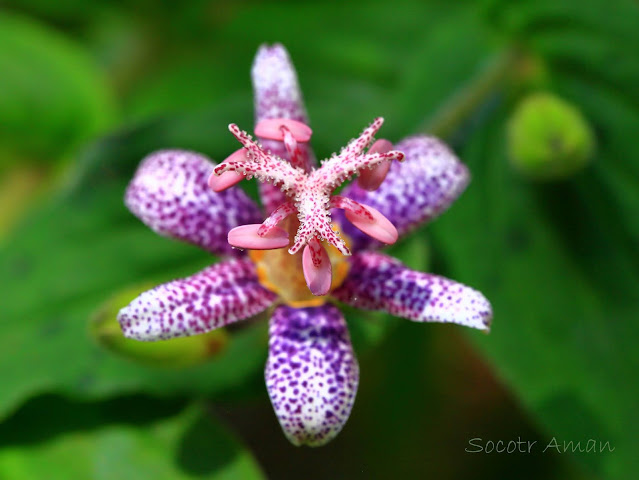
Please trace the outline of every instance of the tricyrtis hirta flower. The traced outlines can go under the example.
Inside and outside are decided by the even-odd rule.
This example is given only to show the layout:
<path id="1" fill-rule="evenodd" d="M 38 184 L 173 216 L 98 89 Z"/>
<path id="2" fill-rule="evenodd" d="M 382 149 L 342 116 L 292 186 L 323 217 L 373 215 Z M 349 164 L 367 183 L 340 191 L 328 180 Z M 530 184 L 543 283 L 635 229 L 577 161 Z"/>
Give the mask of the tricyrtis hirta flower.
<path id="1" fill-rule="evenodd" d="M 384 122 L 378 117 L 355 139 L 318 167 L 308 143 L 312 136 L 294 70 L 284 47 L 277 45 L 260 47 L 252 71 L 256 109 L 255 134 L 260 143 L 232 123 L 229 128 L 242 147 L 217 166 L 201 155 L 184 151 L 162 151 L 149 155 L 141 164 L 126 192 L 125 203 L 140 219 L 158 233 L 190 242 L 226 259 L 190 277 L 163 284 L 143 294 L 119 312 L 119 320 L 125 336 L 148 341 L 202 333 L 250 317 L 271 308 L 269 352 L 265 373 L 267 390 L 283 430 L 293 444 L 324 445 L 340 431 L 350 414 L 358 386 L 359 370 L 344 319 L 334 300 L 367 310 L 380 310 L 418 322 L 451 322 L 488 331 L 492 314 L 489 302 L 476 290 L 439 276 L 414 271 L 376 250 L 437 216 L 451 204 L 468 184 L 468 171 L 441 141 L 427 136 L 412 136 L 393 146 L 389 141 L 372 139 Z M 267 216 L 234 184 L 255 176 L 260 182 L 260 192 Z M 358 178 L 335 196 L 334 190 L 353 175 Z"/>

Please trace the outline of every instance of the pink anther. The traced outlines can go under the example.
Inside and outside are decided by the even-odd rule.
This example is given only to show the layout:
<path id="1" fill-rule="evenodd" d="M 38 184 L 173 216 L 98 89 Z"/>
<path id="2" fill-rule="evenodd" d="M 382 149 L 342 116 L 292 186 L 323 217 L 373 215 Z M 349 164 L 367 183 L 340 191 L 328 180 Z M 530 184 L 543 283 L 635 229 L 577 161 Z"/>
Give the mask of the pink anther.
<path id="1" fill-rule="evenodd" d="M 332 266 L 328 255 L 325 249 L 317 239 L 313 238 L 308 243 L 303 250 L 302 259 L 303 273 L 308 287 L 312 294 L 318 296 L 326 295 L 330 290 L 332 278 Z"/>
<path id="2" fill-rule="evenodd" d="M 284 130 L 280 127 L 284 127 L 289 130 L 294 138 L 299 142 L 307 142 L 311 139 L 312 129 L 305 124 L 295 120 L 283 118 L 277 118 L 275 119 L 265 119 L 260 121 L 255 127 L 255 135 L 262 138 L 276 140 L 280 141 L 284 140 Z"/>
<path id="3" fill-rule="evenodd" d="M 392 160 L 388 160 L 377 164 L 370 169 L 364 169 L 360 170 L 357 182 L 359 186 L 368 191 L 374 191 L 379 187 L 384 180 L 391 166 Z M 368 151 L 367 154 L 378 153 L 385 153 L 392 150 L 392 143 L 384 139 L 380 139 L 375 142 Z"/>
<path id="4" fill-rule="evenodd" d="M 392 244 L 396 242 L 398 238 L 398 233 L 394 225 L 382 214 L 377 210 L 370 206 L 364 205 L 366 211 L 372 215 L 373 220 L 370 220 L 368 216 L 358 214 L 351 210 L 345 209 L 345 216 L 354 226 L 366 234 L 385 244 Z"/>
<path id="5" fill-rule="evenodd" d="M 366 220 L 373 222 L 375 219 L 371 213 L 366 209 L 371 207 L 366 207 L 358 202 L 347 197 L 336 195 L 331 197 L 329 205 L 330 208 L 336 208 L 343 209 L 350 212 L 353 215 L 357 217 L 361 217 Z"/>
<path id="6" fill-rule="evenodd" d="M 219 175 L 214 172 L 209 176 L 208 183 L 209 187 L 216 192 L 220 192 L 227 189 L 243 180 L 245 176 L 234 171 L 226 171 Z M 221 165 L 228 161 L 239 162 L 248 161 L 247 152 L 246 148 L 240 148 L 224 160 Z"/>
<path id="7" fill-rule="evenodd" d="M 211 189 L 216 192 L 221 192 L 235 185 L 244 179 L 244 175 L 232 171 L 228 171 L 218 175 L 213 172 L 210 176 L 208 180 L 208 184 Z"/>
<path id="8" fill-rule="evenodd" d="M 288 232 L 280 227 L 273 227 L 264 235 L 259 235 L 258 231 L 262 225 L 260 224 L 249 224 L 236 227 L 229 231 L 228 236 L 228 243 L 233 246 L 238 248 L 256 250 L 267 250 L 283 248 L 288 246 L 289 242 Z"/>

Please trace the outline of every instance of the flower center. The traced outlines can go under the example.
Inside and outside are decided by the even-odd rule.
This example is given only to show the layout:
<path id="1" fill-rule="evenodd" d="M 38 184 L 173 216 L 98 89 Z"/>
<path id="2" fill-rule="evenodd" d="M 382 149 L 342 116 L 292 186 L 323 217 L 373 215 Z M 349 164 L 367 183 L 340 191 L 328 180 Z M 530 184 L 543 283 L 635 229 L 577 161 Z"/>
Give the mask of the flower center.
<path id="1" fill-rule="evenodd" d="M 331 221 L 330 208 L 345 209 L 345 216 L 355 227 L 383 243 L 392 244 L 397 240 L 397 230 L 378 210 L 345 197 L 332 195 L 335 189 L 356 174 L 361 187 L 371 190 L 378 188 L 387 174 L 392 160 L 403 160 L 405 154 L 393 150 L 389 141 L 379 140 L 371 145 L 374 136 L 383 123 L 383 118 L 377 118 L 359 137 L 353 140 L 337 154 L 322 162 L 321 167 L 313 170 L 307 148 L 300 148 L 299 143 L 309 142 L 312 132 L 308 125 L 289 119 L 268 119 L 257 123 L 255 132 L 258 137 L 283 143 L 286 160 L 267 152 L 246 133 L 232 123 L 228 128 L 243 146 L 215 168 L 208 183 L 214 191 L 224 190 L 244 179 L 256 178 L 279 187 L 286 196 L 286 201 L 273 210 L 268 218 L 261 224 L 245 225 L 234 228 L 228 234 L 228 242 L 235 247 L 273 252 L 252 253 L 251 258 L 256 262 L 262 283 L 278 293 L 288 302 L 324 302 L 312 297 L 325 295 L 343 281 L 348 268 L 343 257 L 351 254 L 345 240 Z"/>
<path id="2" fill-rule="evenodd" d="M 278 294 L 281 300 L 290 306 L 299 308 L 323 305 L 326 301 L 326 296 L 316 296 L 310 291 L 303 273 L 303 256 L 301 251 L 291 255 L 286 249 L 259 250 L 249 250 L 249 256 L 256 265 L 259 282 L 266 288 Z M 341 285 L 346 278 L 350 265 L 344 256 L 331 245 L 327 245 L 327 251 L 331 265 L 332 275 L 330 290 L 333 290 Z M 293 236 L 297 230 L 299 222 L 296 217 L 289 217 L 282 222 L 281 227 L 287 230 Z"/>

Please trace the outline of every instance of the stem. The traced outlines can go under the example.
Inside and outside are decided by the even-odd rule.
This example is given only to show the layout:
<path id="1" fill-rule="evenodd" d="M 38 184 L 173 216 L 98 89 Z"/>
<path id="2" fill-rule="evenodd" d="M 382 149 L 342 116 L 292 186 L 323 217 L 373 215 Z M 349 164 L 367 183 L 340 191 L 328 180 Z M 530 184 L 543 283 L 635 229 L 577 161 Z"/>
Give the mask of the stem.
<path id="1" fill-rule="evenodd" d="M 419 131 L 426 132 L 444 138 L 449 137 L 461 125 L 467 120 L 469 116 L 481 106 L 497 90 L 505 84 L 521 60 L 521 52 L 512 49 L 508 49 L 497 54 L 468 84 L 446 101 L 442 107 L 429 119 L 420 126 Z"/>
<path id="2" fill-rule="evenodd" d="M 52 169 L 42 165 L 24 163 L 10 166 L 0 172 L 0 245 L 28 210 L 40 193 L 51 185 Z"/>

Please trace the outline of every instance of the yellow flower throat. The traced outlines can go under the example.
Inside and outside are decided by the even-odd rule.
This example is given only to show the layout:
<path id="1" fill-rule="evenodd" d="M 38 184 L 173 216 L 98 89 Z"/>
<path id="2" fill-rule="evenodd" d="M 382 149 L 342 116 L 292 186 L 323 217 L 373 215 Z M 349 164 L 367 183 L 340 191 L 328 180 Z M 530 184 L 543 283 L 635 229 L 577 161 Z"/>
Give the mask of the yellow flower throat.
<path id="1" fill-rule="evenodd" d="M 249 250 L 249 256 L 256 266 L 259 282 L 266 288 L 279 295 L 281 301 L 290 306 L 298 308 L 316 306 L 320 306 L 326 302 L 328 296 L 316 296 L 311 293 L 304 278 L 302 264 L 302 250 L 293 255 L 289 253 L 287 248 L 271 250 Z M 344 281 L 349 269 L 349 263 L 343 255 L 333 246 L 323 242 L 329 256 L 332 267 L 332 275 L 331 290 L 340 286 Z M 281 222 L 280 227 L 288 230 L 291 240 L 295 235 L 300 223 L 294 215 Z M 342 234 L 342 238 L 348 243 L 348 239 Z"/>

